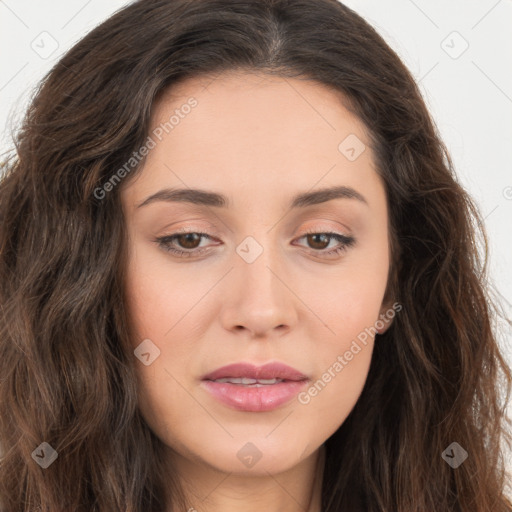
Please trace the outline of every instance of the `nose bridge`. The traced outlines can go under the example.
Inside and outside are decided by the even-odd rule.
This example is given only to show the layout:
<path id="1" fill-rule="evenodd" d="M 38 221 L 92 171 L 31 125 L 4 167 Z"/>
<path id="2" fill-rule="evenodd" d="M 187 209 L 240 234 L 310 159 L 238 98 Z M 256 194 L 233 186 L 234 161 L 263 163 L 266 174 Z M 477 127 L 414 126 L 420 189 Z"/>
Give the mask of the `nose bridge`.
<path id="1" fill-rule="evenodd" d="M 275 298 L 276 293 L 279 294 L 280 290 L 283 285 L 275 275 L 281 267 L 281 262 L 279 242 L 274 235 L 274 230 L 268 231 L 266 228 L 258 230 L 247 236 L 237 245 L 236 252 L 238 256 L 236 263 L 236 272 L 244 284 L 246 289 L 251 287 L 253 291 L 264 293 L 266 301 L 271 296 Z"/>
<path id="2" fill-rule="evenodd" d="M 294 320 L 293 295 L 285 284 L 287 279 L 281 251 L 275 230 L 271 230 L 267 227 L 261 227 L 245 237 L 235 248 L 237 254 L 234 263 L 232 278 L 236 280 L 236 285 L 231 280 L 231 287 L 228 293 L 227 300 L 223 301 L 225 308 L 223 315 L 224 327 L 230 329 L 244 327 L 262 336 L 271 329 L 281 326 L 289 326 Z"/>

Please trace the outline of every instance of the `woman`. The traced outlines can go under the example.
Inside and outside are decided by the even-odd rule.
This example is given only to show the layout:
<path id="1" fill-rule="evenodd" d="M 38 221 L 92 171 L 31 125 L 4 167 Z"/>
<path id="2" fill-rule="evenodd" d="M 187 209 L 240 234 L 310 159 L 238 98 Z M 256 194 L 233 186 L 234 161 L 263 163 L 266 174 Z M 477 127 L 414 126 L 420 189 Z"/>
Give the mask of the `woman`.
<path id="1" fill-rule="evenodd" d="M 0 511 L 215 511 L 246 510 L 335 512 L 510 511 L 500 442 L 511 442 L 504 412 L 512 377 L 491 329 L 492 307 L 472 223 L 481 219 L 470 197 L 456 181 L 451 162 L 410 73 L 373 28 L 354 12 L 334 0 L 161 0 L 140 0 L 119 11 L 70 50 L 46 77 L 29 110 L 16 142 L 17 156 L 5 162 L 0 189 L 1 319 Z"/>

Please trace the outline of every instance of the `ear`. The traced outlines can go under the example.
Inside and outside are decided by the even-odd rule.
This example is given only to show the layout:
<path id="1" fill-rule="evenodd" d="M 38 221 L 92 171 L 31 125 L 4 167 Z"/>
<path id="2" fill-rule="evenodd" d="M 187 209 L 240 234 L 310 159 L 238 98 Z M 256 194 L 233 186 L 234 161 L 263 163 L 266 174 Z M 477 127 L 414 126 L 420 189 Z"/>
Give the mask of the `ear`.
<path id="1" fill-rule="evenodd" d="M 400 311 L 402 309 L 402 305 L 397 302 L 392 303 L 390 301 L 385 304 L 383 304 L 381 308 L 379 313 L 379 317 L 375 324 L 376 330 L 377 328 L 377 333 L 382 335 L 386 332 L 393 322 L 393 320 L 399 310 Z"/>

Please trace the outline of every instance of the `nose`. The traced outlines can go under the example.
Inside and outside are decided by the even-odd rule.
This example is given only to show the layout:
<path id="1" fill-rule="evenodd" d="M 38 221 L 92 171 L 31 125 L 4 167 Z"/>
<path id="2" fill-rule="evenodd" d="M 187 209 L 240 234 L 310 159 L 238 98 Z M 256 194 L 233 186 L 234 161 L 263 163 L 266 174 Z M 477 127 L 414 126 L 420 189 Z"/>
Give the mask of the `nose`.
<path id="1" fill-rule="evenodd" d="M 297 303 L 300 302 L 293 292 L 292 279 L 279 259 L 275 251 L 270 251 L 267 243 L 260 255 L 252 262 L 234 254 L 234 267 L 229 274 L 224 285 L 221 315 L 221 321 L 224 329 L 232 332 L 241 331 L 247 331 L 253 338 L 268 338 L 282 335 L 292 329 L 298 319 Z"/>

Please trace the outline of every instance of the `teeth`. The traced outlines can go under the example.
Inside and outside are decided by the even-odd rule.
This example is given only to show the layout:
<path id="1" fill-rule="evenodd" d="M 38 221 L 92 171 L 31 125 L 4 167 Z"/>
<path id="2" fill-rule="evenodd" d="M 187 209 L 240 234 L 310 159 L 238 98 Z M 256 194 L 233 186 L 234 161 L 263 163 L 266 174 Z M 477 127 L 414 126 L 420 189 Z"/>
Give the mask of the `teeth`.
<path id="1" fill-rule="evenodd" d="M 275 384 L 282 381 L 282 379 L 263 379 L 241 378 L 222 378 L 214 380 L 215 382 L 224 383 L 228 383 L 246 385 L 255 385 L 259 388 L 259 385 L 270 385 Z"/>

